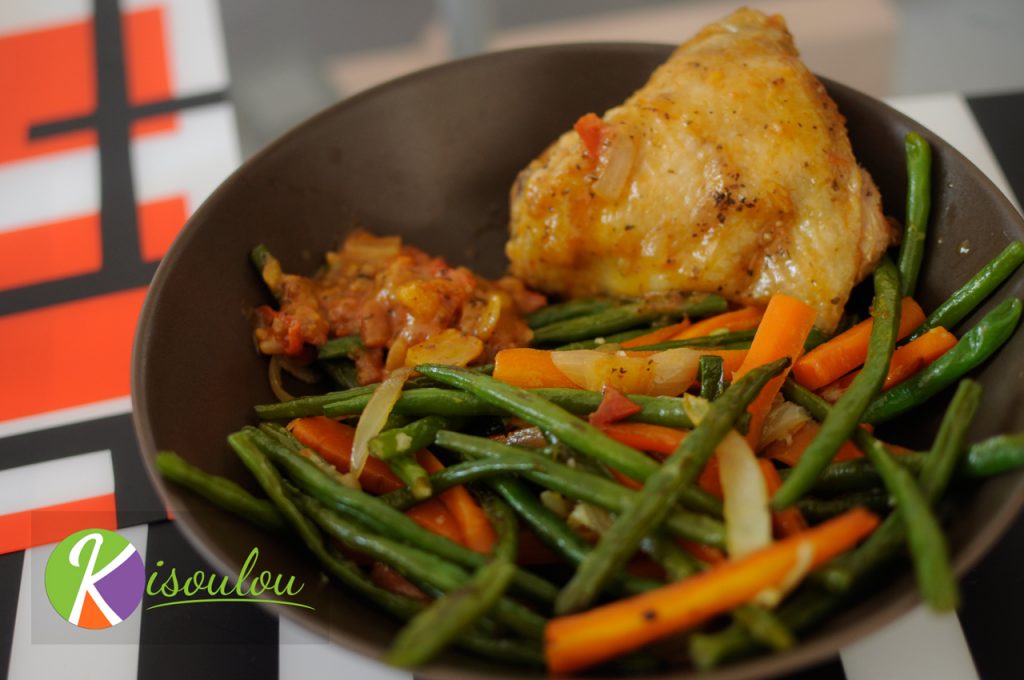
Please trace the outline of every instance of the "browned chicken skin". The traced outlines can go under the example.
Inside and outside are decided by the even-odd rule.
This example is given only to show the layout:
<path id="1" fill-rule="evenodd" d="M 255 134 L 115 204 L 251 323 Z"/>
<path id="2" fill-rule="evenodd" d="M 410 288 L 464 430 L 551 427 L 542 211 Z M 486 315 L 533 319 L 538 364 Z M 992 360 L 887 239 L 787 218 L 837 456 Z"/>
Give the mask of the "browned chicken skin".
<path id="1" fill-rule="evenodd" d="M 867 275 L 897 236 L 881 212 L 880 196 L 869 175 L 856 164 L 841 114 L 820 83 L 802 63 L 782 18 L 743 8 L 684 43 L 627 102 L 606 112 L 587 149 L 586 132 L 568 131 L 520 174 L 511 196 L 511 237 L 506 247 L 513 274 L 535 288 L 572 297 L 606 294 L 629 296 L 668 290 L 716 291 L 734 302 L 764 305 L 774 292 L 800 297 L 818 311 L 817 327 L 827 331 L 835 328 L 853 285 Z"/>

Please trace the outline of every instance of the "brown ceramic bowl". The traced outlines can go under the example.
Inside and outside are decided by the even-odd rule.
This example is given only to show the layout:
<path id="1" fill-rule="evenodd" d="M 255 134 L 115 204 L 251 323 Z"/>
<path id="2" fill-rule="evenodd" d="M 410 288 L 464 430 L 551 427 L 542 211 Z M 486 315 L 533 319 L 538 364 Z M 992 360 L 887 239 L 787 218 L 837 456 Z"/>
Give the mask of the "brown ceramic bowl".
<path id="1" fill-rule="evenodd" d="M 670 52 L 665 45 L 593 44 L 545 47 L 491 54 L 450 63 L 396 80 L 342 102 L 301 125 L 241 166 L 196 212 L 161 263 L 142 311 L 133 361 L 134 416 L 143 456 L 157 485 L 184 533 L 211 564 L 225 573 L 236 573 L 252 546 L 261 548 L 261 564 L 305 581 L 304 599 L 317 610 L 274 609 L 358 653 L 379 659 L 398 627 L 395 622 L 337 585 L 321 583 L 316 563 L 293 543 L 270 536 L 159 478 L 151 465 L 157 449 L 173 449 L 202 468 L 252 486 L 249 476 L 225 444 L 225 435 L 255 421 L 251 405 L 274 400 L 267 383 L 265 360 L 254 351 L 246 311 L 271 301 L 247 259 L 251 246 L 263 242 L 281 258 L 287 270 L 310 273 L 350 228 L 360 224 L 380 234 L 398 234 L 413 244 L 492 277 L 504 272 L 508 190 L 517 172 L 584 112 L 605 110 L 628 96 Z M 1024 222 L 998 190 L 964 157 L 933 134 L 882 103 L 839 84 L 826 83 L 847 121 L 856 154 L 882 188 L 887 213 L 902 218 L 905 180 L 902 136 L 916 130 L 934 147 L 934 218 L 918 298 L 931 310 L 1012 239 L 1024 238 Z M 793 651 L 740 663 L 700 677 L 721 679 L 766 677 L 792 671 L 834 655 L 844 645 L 883 626 L 919 602 L 908 567 L 899 566 L 886 585 L 805 638 Z M 957 573 L 964 575 L 998 539 L 1024 503 L 1024 472 L 962 488 L 947 530 Z M 972 432 L 974 438 L 1023 429 L 1024 333 L 1018 333 L 993 361 L 974 374 L 986 388 L 985 401 Z M 531 674 L 452 651 L 421 670 L 429 678 L 520 678 Z M 934 431 L 944 403 L 937 400 L 905 417 L 904 432 L 889 433 L 894 440 L 919 445 Z M 1024 294 L 1024 276 L 1019 272 L 995 297 Z M 679 668 L 658 677 L 695 678 L 693 670 Z M 958 244 L 969 239 L 970 253 L 960 254 Z"/>

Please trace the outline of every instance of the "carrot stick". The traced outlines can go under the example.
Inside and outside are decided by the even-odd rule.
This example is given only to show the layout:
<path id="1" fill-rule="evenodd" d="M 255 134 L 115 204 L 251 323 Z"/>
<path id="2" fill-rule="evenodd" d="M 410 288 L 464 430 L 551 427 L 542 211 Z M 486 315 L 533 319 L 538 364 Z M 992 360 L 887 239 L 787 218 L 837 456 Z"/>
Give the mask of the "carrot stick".
<path id="1" fill-rule="evenodd" d="M 687 432 L 657 425 L 642 423 L 615 423 L 606 425 L 599 428 L 609 437 L 634 448 L 652 453 L 661 458 L 671 455 L 686 436 Z M 719 475 L 719 466 L 717 457 L 713 455 L 708 461 L 698 478 L 698 486 L 707 492 L 722 499 L 723 493 Z M 643 488 L 641 484 L 612 470 L 612 474 L 627 487 L 636 489 Z"/>
<path id="2" fill-rule="evenodd" d="M 639 490 L 643 488 L 643 483 L 633 479 L 613 468 L 609 466 L 606 466 L 608 471 L 619 483 L 628 488 L 635 490 Z"/>
<path id="3" fill-rule="evenodd" d="M 556 674 L 575 672 L 635 649 L 653 641 L 699 624 L 712 617 L 748 602 L 765 589 L 779 586 L 797 570 L 802 571 L 812 569 L 852 547 L 878 525 L 879 518 L 860 507 L 817 526 L 736 560 L 731 560 L 685 580 L 578 614 L 551 619 L 545 627 L 545 655 L 549 670 Z"/>
<path id="4" fill-rule="evenodd" d="M 543 349 L 531 349 L 523 347 L 500 350 L 495 357 L 495 379 L 519 387 L 581 387 L 566 377 L 555 365 L 551 357 L 551 352 Z"/>
<path id="5" fill-rule="evenodd" d="M 503 382 L 523 388 L 571 388 L 578 389 L 582 387 L 571 380 L 554 365 L 551 351 L 526 348 L 513 348 L 500 351 L 495 358 L 494 378 Z M 702 355 L 709 354 L 722 357 L 725 374 L 729 375 L 741 365 L 747 355 L 747 350 L 728 350 L 709 348 L 693 348 Z M 654 351 L 626 351 L 628 357 L 649 357 L 655 355 Z"/>
<path id="6" fill-rule="evenodd" d="M 430 602 L 430 598 L 414 584 L 388 565 L 378 561 L 374 561 L 370 573 L 371 580 L 380 587 L 393 593 L 414 599 L 425 603 Z"/>
<path id="7" fill-rule="evenodd" d="M 351 427 L 323 416 L 314 416 L 292 420 L 287 427 L 294 437 L 305 446 L 315 451 L 340 472 L 346 473 L 350 470 L 351 454 L 355 430 Z M 403 483 L 382 460 L 369 457 L 359 478 L 360 485 L 368 492 L 377 495 L 387 493 L 403 487 Z"/>
<path id="8" fill-rule="evenodd" d="M 315 451 L 340 472 L 345 473 L 350 470 L 351 454 L 354 437 L 354 428 L 323 416 L 315 416 L 292 420 L 287 427 L 299 442 Z M 459 543 L 463 543 L 462 536 L 454 517 L 437 499 L 429 499 L 405 512 L 409 517 L 425 528 Z M 367 460 L 359 479 L 361 487 L 370 494 L 380 495 L 404 487 L 403 483 L 384 462 L 371 456 Z"/>
<path id="9" fill-rule="evenodd" d="M 672 339 L 678 334 L 690 327 L 690 323 L 688 319 L 684 319 L 683 321 L 654 330 L 649 333 L 625 341 L 619 344 L 623 348 L 641 347 L 647 345 L 651 345 L 663 342 Z"/>
<path id="10" fill-rule="evenodd" d="M 738 310 L 724 313 L 703 320 L 692 325 L 671 338 L 675 340 L 680 340 L 706 336 L 716 331 L 734 332 L 756 328 L 761 321 L 765 310 L 757 307 L 745 307 Z"/>
<path id="11" fill-rule="evenodd" d="M 793 374 L 798 382 L 809 389 L 816 390 L 829 384 L 862 365 L 866 358 L 869 339 L 873 323 L 873 319 L 867 319 L 841 334 L 818 346 L 799 359 L 793 367 Z M 924 322 L 925 316 L 920 306 L 912 298 L 902 298 L 898 339 L 904 338 Z"/>
<path id="12" fill-rule="evenodd" d="M 807 530 L 808 525 L 797 506 L 791 506 L 783 510 L 772 512 L 772 523 L 774 532 L 777 537 L 788 537 Z M 764 477 L 769 498 L 771 498 L 782 484 L 782 480 L 773 464 L 767 459 L 762 458 L 758 460 Z"/>
<path id="13" fill-rule="evenodd" d="M 709 458 L 697 481 L 700 488 L 718 498 L 724 498 L 724 493 L 721 482 L 719 461 L 716 454 Z"/>
<path id="14" fill-rule="evenodd" d="M 687 432 L 663 426 L 644 423 L 611 423 L 599 426 L 604 433 L 615 440 L 639 450 L 659 454 L 662 458 L 672 454 L 685 437 Z"/>
<path id="15" fill-rule="evenodd" d="M 820 424 L 813 422 L 808 422 L 795 433 L 793 434 L 788 444 L 785 440 L 777 440 L 766 447 L 763 453 L 764 457 L 779 461 L 792 467 L 798 463 L 804 451 L 810 443 L 817 435 L 820 429 Z M 851 441 L 847 440 L 840 448 L 832 462 L 839 462 L 863 457 L 863 455 Z"/>
<path id="16" fill-rule="evenodd" d="M 680 546 L 694 557 L 703 562 L 709 565 L 717 565 L 726 561 L 727 559 L 723 551 L 718 548 L 679 538 L 676 538 L 677 542 Z"/>
<path id="17" fill-rule="evenodd" d="M 465 546 L 479 553 L 488 554 L 493 550 L 496 538 L 495 532 L 484 511 L 465 487 L 457 486 L 440 493 L 438 498 L 453 516 L 461 532 Z M 444 465 L 428 450 L 421 450 L 416 455 L 418 463 L 429 473 L 433 474 L 444 469 Z"/>
<path id="18" fill-rule="evenodd" d="M 816 311 L 805 303 L 789 296 L 776 294 L 770 300 L 748 352 L 741 366 L 732 376 L 736 381 L 750 370 L 786 356 L 794 363 L 802 353 L 804 344 L 816 318 Z M 748 408 L 751 418 L 746 438 L 752 449 L 757 450 L 764 422 L 773 401 L 789 371 L 789 367 L 784 372 L 769 382 Z"/>
<path id="19" fill-rule="evenodd" d="M 525 348 L 513 348 L 499 351 L 495 358 L 494 378 L 503 382 L 524 388 L 556 387 L 563 388 L 580 388 L 577 384 L 564 375 L 555 365 L 549 351 Z"/>
<path id="20" fill-rule="evenodd" d="M 936 327 L 894 351 L 883 389 L 885 391 L 906 380 L 940 357 L 957 343 L 957 338 L 943 327 Z M 840 378 L 836 384 L 839 389 L 845 390 L 860 371 L 856 371 Z"/>
<path id="21" fill-rule="evenodd" d="M 431 498 L 405 511 L 406 515 L 422 527 L 461 545 L 465 545 L 465 540 L 456 520 L 449 510 L 437 498 Z"/>

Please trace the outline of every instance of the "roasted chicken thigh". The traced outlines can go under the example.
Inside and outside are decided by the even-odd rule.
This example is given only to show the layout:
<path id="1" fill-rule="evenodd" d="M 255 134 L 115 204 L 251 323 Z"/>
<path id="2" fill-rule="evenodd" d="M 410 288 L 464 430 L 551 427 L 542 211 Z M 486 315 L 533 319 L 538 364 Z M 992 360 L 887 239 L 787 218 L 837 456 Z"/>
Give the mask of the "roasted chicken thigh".
<path id="1" fill-rule="evenodd" d="M 586 116 L 522 171 L 511 190 L 511 237 L 506 247 L 513 274 L 540 290 L 571 297 L 605 294 L 630 296 L 669 290 L 718 292 L 738 304 L 764 304 L 774 292 L 799 297 L 817 310 L 817 326 L 825 331 L 835 328 L 853 286 L 870 272 L 897 234 L 882 214 L 878 189 L 854 157 L 842 116 L 822 85 L 802 63 L 783 19 L 745 8 L 708 27 L 677 49 L 627 101 L 600 117 Z"/>

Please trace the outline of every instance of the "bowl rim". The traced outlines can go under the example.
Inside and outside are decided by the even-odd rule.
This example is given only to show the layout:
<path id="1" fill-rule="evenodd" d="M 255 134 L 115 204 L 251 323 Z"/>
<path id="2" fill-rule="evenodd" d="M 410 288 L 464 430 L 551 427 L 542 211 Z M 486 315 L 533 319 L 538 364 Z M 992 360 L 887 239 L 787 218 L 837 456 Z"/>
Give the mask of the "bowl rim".
<path id="1" fill-rule="evenodd" d="M 443 62 L 399 76 L 342 99 L 298 123 L 245 160 L 220 183 L 193 212 L 162 259 L 148 287 L 134 335 L 131 360 L 132 420 L 141 458 L 149 478 L 165 506 L 174 510 L 174 502 L 153 462 L 159 449 L 153 437 L 147 405 L 147 386 L 143 368 L 148 358 L 148 329 L 157 310 L 156 298 L 167 284 L 171 272 L 206 217 L 248 170 L 324 121 L 361 102 L 436 73 L 476 67 L 487 62 L 517 58 L 525 54 L 586 53 L 596 51 L 669 54 L 677 45 L 636 41 L 599 41 L 546 44 L 492 51 Z M 918 589 L 913 587 L 879 605 L 870 614 L 811 642 L 802 640 L 791 650 L 730 663 L 700 677 L 716 680 L 736 680 L 753 677 L 770 678 L 828 660 L 852 642 L 867 637 L 922 603 Z M 938 143 L 952 152 L 952 159 L 997 198 L 1000 207 L 1016 217 L 1018 228 L 1024 233 L 1024 219 L 1003 192 L 976 166 L 950 143 L 882 100 L 815 73 L 830 95 L 837 91 L 866 99 L 880 108 L 884 116 L 895 120 L 904 128 L 922 133 L 932 144 Z M 1024 507 L 1024 471 L 1019 472 L 1010 497 L 953 558 L 953 570 L 959 581 L 997 544 Z M 347 635 L 337 635 L 329 624 L 305 612 L 256 603 L 273 616 L 285 616 L 313 634 L 382 665 L 381 652 L 375 644 Z M 215 569 L 229 574 L 237 571 L 218 547 L 202 540 L 188 513 L 176 515 L 176 526 L 195 551 Z M 443 662 L 434 661 L 416 670 L 437 678 L 493 680 L 493 672 L 471 669 L 454 669 Z M 661 673 L 628 676 L 638 680 L 660 680 L 677 675 L 701 673 L 692 668 L 669 669 Z M 541 677 L 510 666 L 508 678 Z"/>

